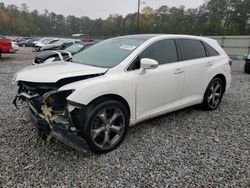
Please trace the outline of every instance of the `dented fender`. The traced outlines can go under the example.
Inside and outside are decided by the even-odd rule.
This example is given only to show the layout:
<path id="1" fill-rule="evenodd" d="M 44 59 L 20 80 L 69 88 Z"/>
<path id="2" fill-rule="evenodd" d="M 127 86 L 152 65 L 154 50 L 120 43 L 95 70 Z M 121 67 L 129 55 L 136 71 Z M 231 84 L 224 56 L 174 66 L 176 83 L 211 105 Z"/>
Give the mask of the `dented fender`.
<path id="1" fill-rule="evenodd" d="M 107 76 L 98 77 L 87 80 L 80 81 L 66 85 L 58 89 L 61 90 L 65 90 L 74 89 L 73 93 L 67 97 L 67 100 L 84 105 L 87 105 L 94 100 L 99 97 L 106 95 L 116 95 L 122 97 L 128 104 L 130 109 L 129 109 L 131 113 L 131 119 L 134 119 L 135 117 L 136 85 L 136 83 L 129 79 L 128 80 L 125 73 L 123 78 L 122 79 L 121 75 Z"/>

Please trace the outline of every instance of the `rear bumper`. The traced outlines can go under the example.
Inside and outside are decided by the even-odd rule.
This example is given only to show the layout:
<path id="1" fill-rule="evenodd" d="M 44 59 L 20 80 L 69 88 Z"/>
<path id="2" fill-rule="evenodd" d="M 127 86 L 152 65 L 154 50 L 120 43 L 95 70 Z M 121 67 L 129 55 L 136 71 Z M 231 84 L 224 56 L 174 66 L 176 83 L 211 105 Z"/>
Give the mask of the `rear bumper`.
<path id="1" fill-rule="evenodd" d="M 11 49 L 10 48 L 9 53 L 14 53 L 20 49 L 14 50 L 16 49 Z"/>
<path id="2" fill-rule="evenodd" d="M 68 124 L 56 124 L 50 125 L 46 119 L 40 115 L 32 105 L 33 104 L 28 103 L 29 107 L 29 113 L 31 117 L 33 124 L 35 124 L 38 129 L 41 136 L 45 139 L 51 136 L 57 139 L 67 145 L 81 152 L 87 153 L 89 149 L 85 140 L 81 138 L 78 134 L 70 131 L 69 128 L 70 125 Z"/>
<path id="3" fill-rule="evenodd" d="M 0 53 L 15 53 L 14 49 L 11 48 L 10 50 L 9 48 L 7 49 L 2 48 L 0 51 L 2 52 Z"/>

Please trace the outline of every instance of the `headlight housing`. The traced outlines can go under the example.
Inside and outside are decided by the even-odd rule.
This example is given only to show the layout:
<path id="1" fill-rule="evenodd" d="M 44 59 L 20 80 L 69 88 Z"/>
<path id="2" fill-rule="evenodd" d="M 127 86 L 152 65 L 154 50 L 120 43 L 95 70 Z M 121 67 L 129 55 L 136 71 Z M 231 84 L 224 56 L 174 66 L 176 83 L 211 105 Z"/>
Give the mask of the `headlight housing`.
<path id="1" fill-rule="evenodd" d="M 60 91 L 56 90 L 44 94 L 43 97 L 43 102 L 49 107 L 53 107 L 51 108 L 55 111 L 63 111 L 67 106 L 67 100 L 66 98 L 75 90 L 68 90 Z"/>

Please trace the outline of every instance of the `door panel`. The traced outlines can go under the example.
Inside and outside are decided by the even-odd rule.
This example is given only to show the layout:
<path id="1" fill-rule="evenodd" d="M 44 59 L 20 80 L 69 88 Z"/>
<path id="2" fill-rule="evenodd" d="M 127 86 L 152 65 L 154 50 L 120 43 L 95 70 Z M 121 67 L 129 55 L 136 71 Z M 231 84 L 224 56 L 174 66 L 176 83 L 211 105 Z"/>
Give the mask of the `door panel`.
<path id="1" fill-rule="evenodd" d="M 203 99 L 202 98 L 203 89 L 204 81 L 205 77 L 206 77 L 208 65 L 210 62 L 206 59 L 208 58 L 200 58 L 202 59 L 198 59 L 187 61 L 183 61 L 185 72 L 185 78 L 183 91 L 182 95 L 183 101 L 184 103 L 194 101 Z"/>
<path id="2" fill-rule="evenodd" d="M 179 62 L 175 63 L 162 65 L 155 69 L 147 70 L 144 75 L 138 75 L 137 82 L 137 118 L 143 118 L 143 116 L 153 115 L 180 105 L 181 94 L 183 89 L 184 73 L 183 64 Z"/>
<path id="3" fill-rule="evenodd" d="M 181 52 L 181 56 L 182 62 L 184 66 L 185 72 L 185 78 L 183 91 L 182 96 L 182 104 L 193 104 L 201 102 L 201 101 L 203 97 L 203 90 L 204 80 L 207 74 L 207 69 L 211 66 L 213 66 L 213 62 L 209 61 L 209 58 L 207 58 L 205 47 L 201 41 L 200 40 L 190 39 L 178 39 L 177 42 Z"/>
<path id="4" fill-rule="evenodd" d="M 140 75 L 138 70 L 138 75 L 136 78 L 137 89 L 136 92 L 136 112 L 137 120 L 142 120 L 156 116 L 161 114 L 168 110 L 180 105 L 181 95 L 183 89 L 184 75 L 184 68 L 182 63 L 178 61 L 178 55 L 175 40 L 171 39 L 164 39 L 155 42 L 147 47 L 136 59 L 134 63 L 129 66 L 129 70 L 140 69 L 140 59 L 145 58 L 149 58 L 154 60 L 159 63 L 159 67 L 152 69 L 148 69 L 145 74 Z"/>

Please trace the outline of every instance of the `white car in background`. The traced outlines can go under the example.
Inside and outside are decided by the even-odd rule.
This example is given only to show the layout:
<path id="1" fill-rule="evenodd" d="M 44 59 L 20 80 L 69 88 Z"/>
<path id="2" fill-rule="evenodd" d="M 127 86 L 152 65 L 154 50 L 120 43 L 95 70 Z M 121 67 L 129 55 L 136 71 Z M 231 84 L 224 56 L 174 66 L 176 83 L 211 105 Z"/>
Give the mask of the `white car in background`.
<path id="1" fill-rule="evenodd" d="M 36 42 L 38 43 L 34 43 L 34 46 L 36 51 L 40 51 L 40 49 L 44 46 L 49 45 L 47 44 L 51 44 L 60 40 L 57 38 L 46 38 L 42 39 L 43 40 Z"/>
<path id="2" fill-rule="evenodd" d="M 68 47 L 75 44 L 81 44 L 81 41 L 80 40 L 66 39 L 59 39 L 58 41 L 45 45 L 40 48 L 41 51 L 50 50 L 63 50 Z"/>
<path id="3" fill-rule="evenodd" d="M 41 43 L 49 38 L 42 38 L 38 40 L 33 42 L 33 46 L 36 46 L 36 44 Z"/>
<path id="4" fill-rule="evenodd" d="M 20 49 L 17 43 L 17 42 L 12 41 L 11 44 L 12 42 L 12 48 L 14 51 L 15 52 L 19 50 Z"/>
<path id="5" fill-rule="evenodd" d="M 205 110 L 215 110 L 219 105 L 225 92 L 229 88 L 231 81 L 231 60 L 215 40 L 202 37 L 179 35 L 131 35 L 106 40 L 94 45 L 72 57 L 72 62 L 62 62 L 45 64 L 40 66 L 31 66 L 17 73 L 13 81 L 18 83 L 19 89 L 17 96 L 13 102 L 17 104 L 18 99 L 26 101 L 30 112 L 43 138 L 48 139 L 54 137 L 76 149 L 84 151 L 88 148 L 97 153 L 104 153 L 115 149 L 123 140 L 127 132 L 128 127 L 151 118 L 194 105 L 202 104 Z"/>

